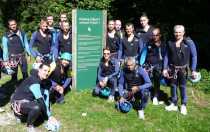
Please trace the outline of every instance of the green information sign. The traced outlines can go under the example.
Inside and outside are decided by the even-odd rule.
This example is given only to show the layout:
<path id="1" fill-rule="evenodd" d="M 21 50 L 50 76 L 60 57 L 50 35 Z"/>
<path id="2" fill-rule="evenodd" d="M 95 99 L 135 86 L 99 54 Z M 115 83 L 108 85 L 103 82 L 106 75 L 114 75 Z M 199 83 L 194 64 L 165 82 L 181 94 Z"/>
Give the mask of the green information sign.
<path id="1" fill-rule="evenodd" d="M 96 81 L 97 69 L 101 56 L 103 45 L 105 45 L 106 21 L 106 11 L 92 10 L 73 10 L 72 13 L 72 28 L 73 32 L 72 36 L 73 42 L 73 87 L 79 90 L 88 89 L 92 88 L 94 86 Z"/>

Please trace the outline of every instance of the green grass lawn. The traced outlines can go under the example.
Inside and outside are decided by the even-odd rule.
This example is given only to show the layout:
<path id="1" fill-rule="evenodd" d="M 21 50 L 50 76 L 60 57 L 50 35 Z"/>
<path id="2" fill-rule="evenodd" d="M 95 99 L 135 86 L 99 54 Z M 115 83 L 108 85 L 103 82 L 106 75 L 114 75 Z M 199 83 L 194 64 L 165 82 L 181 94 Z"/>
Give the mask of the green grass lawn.
<path id="1" fill-rule="evenodd" d="M 149 103 L 145 110 L 145 120 L 143 121 L 138 119 L 136 111 L 133 110 L 126 114 L 118 112 L 114 107 L 114 103 L 108 103 L 107 100 L 96 97 L 91 97 L 91 90 L 86 90 L 82 92 L 78 92 L 74 90 L 68 93 L 65 97 L 65 104 L 56 104 L 52 105 L 53 114 L 61 123 L 61 132 L 139 132 L 143 131 L 148 132 L 210 132 L 210 94 L 205 94 L 202 90 L 197 90 L 196 86 L 192 87 L 189 83 L 188 88 L 188 98 L 189 102 L 187 106 L 188 110 L 188 115 L 184 116 L 179 113 L 181 112 L 168 112 L 164 110 L 164 105 L 153 106 L 150 100 Z M 4 126 L 0 126 L 0 132 L 19 132 L 26 131 L 25 124 L 15 123 L 15 124 Z M 1 85 L 10 78 L 4 76 L 0 83 Z M 160 87 L 164 92 L 169 93 L 169 88 L 165 87 Z M 41 131 L 46 131 L 42 124 L 38 129 Z M 5 107 L 6 111 L 10 112 L 8 103 Z M 82 116 L 82 113 L 87 113 L 87 116 Z"/>

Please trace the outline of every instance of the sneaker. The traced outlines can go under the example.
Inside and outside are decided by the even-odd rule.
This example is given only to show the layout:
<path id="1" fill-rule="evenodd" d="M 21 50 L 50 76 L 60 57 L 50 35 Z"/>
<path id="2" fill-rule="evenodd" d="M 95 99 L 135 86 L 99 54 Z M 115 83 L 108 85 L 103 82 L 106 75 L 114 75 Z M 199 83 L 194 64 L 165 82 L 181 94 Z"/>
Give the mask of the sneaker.
<path id="1" fill-rule="evenodd" d="M 144 120 L 145 119 L 144 114 L 144 110 L 138 110 L 138 118 L 142 120 Z"/>
<path id="2" fill-rule="evenodd" d="M 2 108 L 0 108 L 0 113 L 6 111 Z"/>
<path id="3" fill-rule="evenodd" d="M 35 128 L 32 126 L 28 126 L 27 128 L 27 132 L 36 132 Z"/>
<path id="4" fill-rule="evenodd" d="M 153 100 L 153 105 L 158 105 L 159 103 L 157 97 L 154 97 Z"/>
<path id="5" fill-rule="evenodd" d="M 187 109 L 185 105 L 181 105 L 181 114 L 186 115 L 187 115 Z"/>
<path id="6" fill-rule="evenodd" d="M 114 96 L 110 95 L 108 99 L 108 102 L 114 102 Z"/>
<path id="7" fill-rule="evenodd" d="M 169 104 L 171 105 L 165 107 L 165 110 L 168 111 L 178 111 L 178 106 L 175 106 L 174 103 Z"/>

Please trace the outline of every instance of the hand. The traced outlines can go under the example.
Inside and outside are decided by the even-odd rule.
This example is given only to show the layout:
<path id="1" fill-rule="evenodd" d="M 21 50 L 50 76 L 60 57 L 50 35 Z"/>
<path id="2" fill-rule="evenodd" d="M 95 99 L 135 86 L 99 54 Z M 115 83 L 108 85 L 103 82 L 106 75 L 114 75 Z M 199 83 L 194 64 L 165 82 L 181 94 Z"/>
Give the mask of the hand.
<path id="1" fill-rule="evenodd" d="M 119 101 L 121 102 L 125 102 L 127 100 L 125 98 L 121 97 Z"/>
<path id="2" fill-rule="evenodd" d="M 137 86 L 133 86 L 131 89 L 133 94 L 137 93 L 139 91 L 139 87 Z"/>
<path id="3" fill-rule="evenodd" d="M 106 86 L 106 82 L 104 80 L 99 82 L 100 87 L 104 88 Z"/>
<path id="4" fill-rule="evenodd" d="M 197 74 L 197 72 L 196 71 L 192 71 L 191 75 L 192 73 L 192 78 L 195 79 Z"/>
<path id="5" fill-rule="evenodd" d="M 40 56 L 38 56 L 37 55 L 36 60 L 37 63 L 41 63 L 42 60 Z"/>
<path id="6" fill-rule="evenodd" d="M 55 90 L 61 94 L 65 93 L 64 92 L 64 88 L 62 87 L 63 86 L 57 85 L 55 89 L 57 89 Z"/>
<path id="7" fill-rule="evenodd" d="M 164 69 L 163 72 L 163 76 L 167 78 L 169 77 L 169 75 L 168 70 Z"/>
<path id="8" fill-rule="evenodd" d="M 57 122 L 56 118 L 52 116 L 50 116 L 48 120 L 48 121 L 53 123 Z"/>

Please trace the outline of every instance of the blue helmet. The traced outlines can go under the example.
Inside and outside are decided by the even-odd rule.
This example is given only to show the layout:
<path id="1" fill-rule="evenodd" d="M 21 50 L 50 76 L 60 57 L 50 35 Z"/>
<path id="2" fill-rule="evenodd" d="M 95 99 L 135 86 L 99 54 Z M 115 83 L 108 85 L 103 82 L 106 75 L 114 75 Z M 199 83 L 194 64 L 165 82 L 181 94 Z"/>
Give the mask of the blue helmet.
<path id="1" fill-rule="evenodd" d="M 100 95 L 102 95 L 104 97 L 108 97 L 111 93 L 111 89 L 109 87 L 105 87 L 100 90 Z"/>
<path id="2" fill-rule="evenodd" d="M 60 58 L 64 60 L 71 61 L 72 59 L 72 55 L 70 53 L 66 52 L 65 52 L 63 53 L 62 53 Z"/>
<path id="3" fill-rule="evenodd" d="M 128 113 L 131 109 L 132 108 L 132 104 L 128 101 L 123 101 L 125 102 L 117 102 L 116 107 L 117 109 L 124 113 Z"/>

